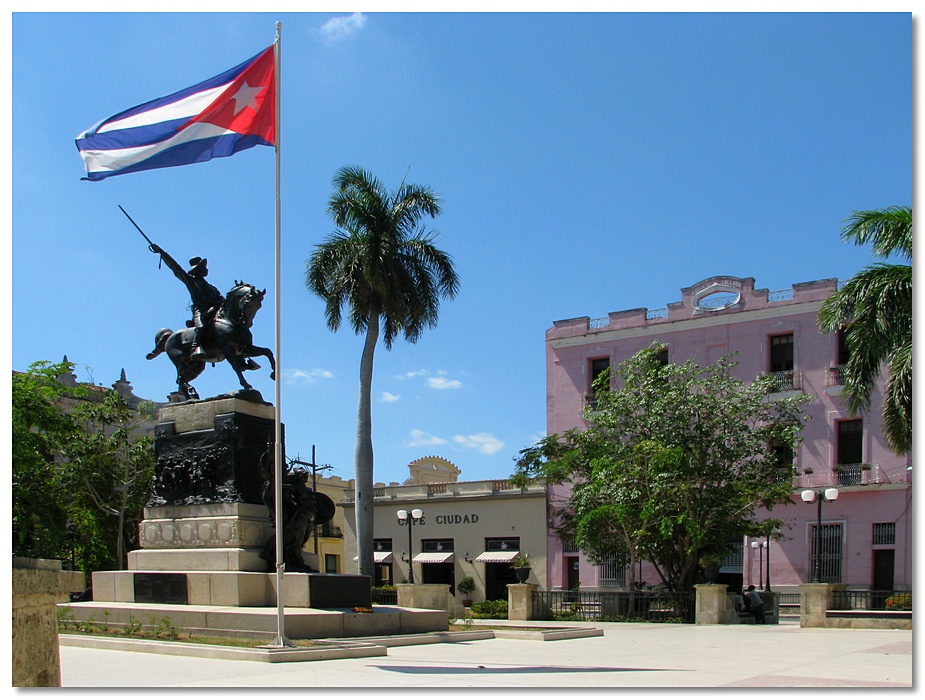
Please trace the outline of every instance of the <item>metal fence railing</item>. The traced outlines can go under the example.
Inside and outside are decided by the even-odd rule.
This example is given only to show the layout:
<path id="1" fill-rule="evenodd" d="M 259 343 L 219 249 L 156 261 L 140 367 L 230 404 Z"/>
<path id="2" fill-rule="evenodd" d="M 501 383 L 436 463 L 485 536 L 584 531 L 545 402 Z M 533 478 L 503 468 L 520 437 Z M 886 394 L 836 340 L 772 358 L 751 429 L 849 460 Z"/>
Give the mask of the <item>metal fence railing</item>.
<path id="1" fill-rule="evenodd" d="M 912 591 L 846 590 L 844 591 L 834 591 L 832 604 L 834 610 L 912 610 Z"/>
<path id="2" fill-rule="evenodd" d="M 397 591 L 393 589 L 378 588 L 374 587 L 372 589 L 372 601 L 374 604 L 387 605 L 397 605 Z"/>
<path id="3" fill-rule="evenodd" d="M 622 592 L 576 591 L 534 591 L 532 598 L 532 620 L 570 620 L 646 622 L 666 622 L 695 623 L 696 598 L 694 593 L 674 593 L 658 591 Z"/>

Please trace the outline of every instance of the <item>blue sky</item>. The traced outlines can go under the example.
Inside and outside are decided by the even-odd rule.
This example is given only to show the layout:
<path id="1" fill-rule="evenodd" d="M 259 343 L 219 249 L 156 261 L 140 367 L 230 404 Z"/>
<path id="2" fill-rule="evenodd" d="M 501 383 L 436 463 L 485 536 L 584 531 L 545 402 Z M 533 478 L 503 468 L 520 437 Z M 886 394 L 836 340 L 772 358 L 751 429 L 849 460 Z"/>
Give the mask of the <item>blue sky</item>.
<path id="1" fill-rule="evenodd" d="M 912 19 L 908 13 L 866 14 L 476 14 L 13 13 L 12 18 L 12 369 L 23 370 L 33 361 L 70 358 L 80 379 L 110 386 L 124 369 L 138 396 L 163 401 L 174 386 L 173 368 L 165 357 L 147 362 L 157 328 L 180 326 L 188 316 L 186 290 L 155 257 L 117 207 L 121 204 L 152 239 L 182 262 L 195 255 L 209 258 L 210 281 L 225 292 L 239 278 L 269 290 L 253 329 L 256 344 L 274 345 L 274 150 L 260 147 L 211 162 L 86 182 L 73 138 L 102 118 L 217 75 L 273 44 L 276 20 L 282 22 L 282 159 L 281 390 L 288 456 L 316 457 L 344 479 L 352 476 L 361 339 L 345 327 L 333 335 L 325 325 L 322 302 L 304 289 L 305 261 L 334 227 L 325 212 L 333 175 L 342 165 L 362 165 L 394 190 L 403 179 L 432 187 L 443 198 L 443 215 L 431 223 L 461 277 L 460 295 L 442 305 L 440 323 L 413 346 L 398 340 L 391 351 L 378 348 L 372 393 L 376 480 L 404 481 L 410 460 L 436 453 L 456 463 L 466 480 L 507 476 L 518 452 L 545 434 L 545 332 L 555 320 L 638 307 L 659 308 L 680 299 L 680 289 L 712 275 L 755 276 L 757 285 L 774 290 L 821 278 L 846 279 L 872 261 L 868 250 L 841 243 L 839 226 L 853 210 L 912 204 Z M 238 388 L 228 364 L 208 368 L 194 385 L 204 397 Z M 266 368 L 248 376 L 267 401 L 276 391 Z"/>

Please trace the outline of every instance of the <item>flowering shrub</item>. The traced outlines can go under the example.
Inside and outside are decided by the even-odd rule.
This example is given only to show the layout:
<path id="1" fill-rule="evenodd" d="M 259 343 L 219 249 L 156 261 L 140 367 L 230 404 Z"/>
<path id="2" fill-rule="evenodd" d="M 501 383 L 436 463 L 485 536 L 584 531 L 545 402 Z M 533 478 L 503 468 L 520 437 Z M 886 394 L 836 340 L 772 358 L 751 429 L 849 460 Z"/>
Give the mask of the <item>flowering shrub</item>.
<path id="1" fill-rule="evenodd" d="M 886 600 L 886 608 L 889 610 L 912 610 L 912 599 L 911 594 L 898 594 L 890 597 Z"/>

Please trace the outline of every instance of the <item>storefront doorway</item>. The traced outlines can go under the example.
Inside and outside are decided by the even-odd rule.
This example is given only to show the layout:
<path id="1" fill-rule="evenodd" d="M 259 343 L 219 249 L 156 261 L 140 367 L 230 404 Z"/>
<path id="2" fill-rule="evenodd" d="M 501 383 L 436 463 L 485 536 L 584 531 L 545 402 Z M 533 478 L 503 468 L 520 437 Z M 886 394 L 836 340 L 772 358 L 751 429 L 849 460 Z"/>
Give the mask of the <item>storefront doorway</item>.
<path id="1" fill-rule="evenodd" d="M 455 595 L 455 565 L 452 563 L 425 563 L 421 564 L 422 574 L 422 582 L 426 584 L 448 584 L 450 595 Z"/>
<path id="2" fill-rule="evenodd" d="M 507 600 L 508 596 L 507 585 L 517 582 L 516 576 L 509 562 L 503 563 L 485 563 L 486 590 L 486 600 Z"/>

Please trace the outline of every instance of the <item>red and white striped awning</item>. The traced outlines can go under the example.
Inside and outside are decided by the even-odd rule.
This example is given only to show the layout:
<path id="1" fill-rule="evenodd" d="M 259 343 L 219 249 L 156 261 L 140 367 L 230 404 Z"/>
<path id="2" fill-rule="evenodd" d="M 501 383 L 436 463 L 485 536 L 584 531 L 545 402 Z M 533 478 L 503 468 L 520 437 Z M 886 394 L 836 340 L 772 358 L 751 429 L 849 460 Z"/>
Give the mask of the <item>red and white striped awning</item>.
<path id="1" fill-rule="evenodd" d="M 423 552 L 417 555 L 413 559 L 413 563 L 434 564 L 454 562 L 454 553 L 450 551 L 448 552 Z"/>
<path id="2" fill-rule="evenodd" d="M 513 550 L 496 550 L 483 552 L 475 560 L 476 562 L 485 563 L 509 563 L 519 555 L 519 551 Z"/>
<path id="3" fill-rule="evenodd" d="M 393 552 L 389 551 L 374 551 L 374 562 L 377 564 L 388 564 L 393 562 Z M 358 561 L 358 557 L 354 557 L 352 561 Z"/>

